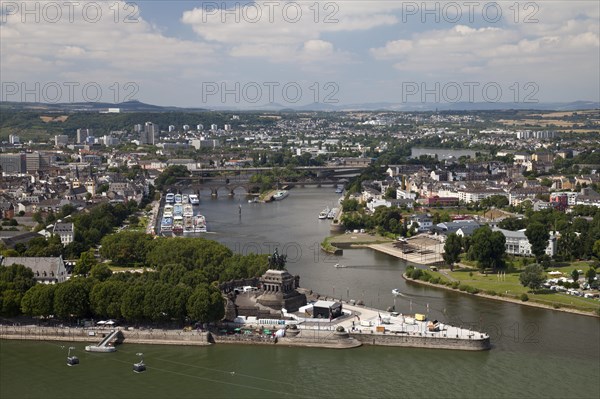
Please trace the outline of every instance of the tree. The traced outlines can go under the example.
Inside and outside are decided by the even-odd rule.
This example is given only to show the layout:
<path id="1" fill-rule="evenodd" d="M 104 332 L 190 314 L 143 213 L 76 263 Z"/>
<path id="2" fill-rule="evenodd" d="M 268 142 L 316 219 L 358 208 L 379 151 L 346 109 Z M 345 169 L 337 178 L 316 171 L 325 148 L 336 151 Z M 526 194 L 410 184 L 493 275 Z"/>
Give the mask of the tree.
<path id="1" fill-rule="evenodd" d="M 571 273 L 571 277 L 575 283 L 576 282 L 577 282 L 579 278 L 579 273 L 577 269 L 573 269 Z"/>
<path id="2" fill-rule="evenodd" d="M 538 222 L 534 222 L 529 224 L 525 231 L 525 235 L 527 238 L 531 246 L 531 251 L 534 255 L 536 257 L 536 261 L 539 261 L 542 256 L 545 252 L 547 245 L 548 247 L 549 234 L 548 230 L 544 224 Z"/>
<path id="3" fill-rule="evenodd" d="M 136 322 L 142 321 L 144 317 L 144 300 L 146 291 L 144 285 L 140 284 L 136 284 L 135 286 L 131 287 L 125 291 L 122 297 L 121 309 L 121 313 L 126 320 Z"/>
<path id="4" fill-rule="evenodd" d="M 97 263 L 96 258 L 94 254 L 94 250 L 90 250 L 85 252 L 81 253 L 79 260 L 77 261 L 74 269 L 74 273 L 80 275 L 87 275 L 91 270 Z"/>
<path id="5" fill-rule="evenodd" d="M 224 304 L 224 300 L 220 292 L 216 287 L 203 284 L 196 288 L 190 297 L 187 303 L 187 310 L 188 314 L 191 319 L 203 322 L 211 322 L 221 320 L 225 313 Z"/>
<path id="6" fill-rule="evenodd" d="M 459 256 L 461 252 L 462 248 L 462 244 L 460 236 L 454 233 L 450 233 L 447 237 L 444 247 L 444 251 L 443 258 L 445 262 L 449 264 L 452 269 L 453 264 L 458 262 L 460 258 Z"/>
<path id="7" fill-rule="evenodd" d="M 493 232 L 488 226 L 484 226 L 475 230 L 475 231 L 472 237 L 471 245 L 469 251 L 470 257 L 478 262 L 479 268 L 483 270 L 491 266 L 495 270 L 500 269 L 504 267 L 504 262 L 503 258 L 505 253 L 505 244 L 506 240 L 503 234 L 498 231 Z"/>
<path id="8" fill-rule="evenodd" d="M 91 286 L 90 282 L 83 278 L 74 278 L 57 286 L 54 297 L 54 311 L 58 316 L 66 318 L 75 317 L 75 318 L 84 317 L 88 315 L 90 311 L 89 295 Z"/>
<path id="9" fill-rule="evenodd" d="M 531 264 L 526 267 L 524 271 L 520 274 L 519 279 L 521 283 L 524 287 L 528 287 L 535 290 L 541 287 L 545 280 L 545 276 L 544 269 L 541 265 L 537 264 Z"/>
<path id="10" fill-rule="evenodd" d="M 130 265 L 144 262 L 153 240 L 151 236 L 143 232 L 125 231 L 106 236 L 101 240 L 102 245 L 100 252 L 103 257 L 109 259 L 117 265 Z"/>
<path id="11" fill-rule="evenodd" d="M 38 316 L 47 317 L 54 314 L 53 301 L 54 303 L 54 293 L 57 285 L 36 284 L 26 292 L 21 301 L 21 309 L 24 314 L 31 316 Z"/>
<path id="12" fill-rule="evenodd" d="M 594 278 L 595 278 L 597 274 L 595 269 L 591 267 L 586 271 L 585 276 L 587 279 L 589 284 L 593 284 L 591 283 L 594 282 Z"/>
<path id="13" fill-rule="evenodd" d="M 103 282 L 99 283 L 94 286 L 90 294 L 90 304 L 94 314 L 100 317 L 114 318 L 117 319 L 122 316 L 121 310 L 122 300 L 127 287 L 125 282 L 113 280 Z"/>
<path id="14" fill-rule="evenodd" d="M 112 274 L 112 272 L 110 268 L 105 264 L 96 264 L 91 268 L 90 272 L 90 276 L 95 279 L 100 281 L 104 281 L 108 279 Z"/>

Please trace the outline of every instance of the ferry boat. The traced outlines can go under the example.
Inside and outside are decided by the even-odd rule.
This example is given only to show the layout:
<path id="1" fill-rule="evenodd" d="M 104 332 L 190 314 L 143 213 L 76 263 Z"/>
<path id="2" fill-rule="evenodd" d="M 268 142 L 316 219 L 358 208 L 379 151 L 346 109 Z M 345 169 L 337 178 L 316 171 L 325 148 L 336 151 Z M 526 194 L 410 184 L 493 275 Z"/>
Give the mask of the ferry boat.
<path id="1" fill-rule="evenodd" d="M 193 218 L 194 233 L 202 233 L 207 232 L 206 224 L 206 220 L 204 216 L 202 215 L 198 215 Z"/>
<path id="2" fill-rule="evenodd" d="M 318 218 L 321 219 L 325 219 L 327 218 L 330 211 L 329 208 L 326 208 L 320 212 Z"/>
<path id="3" fill-rule="evenodd" d="M 189 196 L 187 194 L 183 194 L 182 197 L 182 203 L 185 204 L 189 203 Z"/>
<path id="4" fill-rule="evenodd" d="M 183 216 L 193 216 L 193 207 L 190 203 L 183 205 Z"/>
<path id="5" fill-rule="evenodd" d="M 165 205 L 163 213 L 163 216 L 170 217 L 174 216 L 173 215 L 173 206 L 171 205 Z"/>
<path id="6" fill-rule="evenodd" d="M 194 228 L 193 224 L 192 215 L 185 215 L 183 221 L 183 233 L 185 234 L 189 234 L 194 233 Z"/>
<path id="7" fill-rule="evenodd" d="M 182 202 L 182 195 L 180 194 L 176 194 L 174 198 L 175 202 L 176 203 L 177 203 L 181 204 Z"/>
<path id="8" fill-rule="evenodd" d="M 290 193 L 286 190 L 280 190 L 282 191 L 278 191 L 272 196 L 273 200 L 277 201 L 282 200 L 288 196 L 289 194 Z"/>
<path id="9" fill-rule="evenodd" d="M 336 208 L 332 208 L 334 209 L 331 209 L 327 216 L 328 219 L 334 219 L 337 214 L 338 209 Z"/>
<path id="10" fill-rule="evenodd" d="M 176 216 L 181 216 L 183 213 L 183 207 L 181 203 L 176 203 L 174 207 L 173 208 L 173 215 Z"/>
<path id="11" fill-rule="evenodd" d="M 174 234 L 181 234 L 183 231 L 183 217 L 179 215 L 180 216 L 174 216 L 172 230 Z"/>
<path id="12" fill-rule="evenodd" d="M 170 204 L 174 203 L 175 199 L 175 195 L 172 193 L 167 193 L 165 200 L 166 203 Z"/>
<path id="13" fill-rule="evenodd" d="M 173 219 L 173 218 L 169 216 L 170 217 L 165 216 L 161 221 L 161 233 L 167 233 L 172 231 Z"/>
<path id="14" fill-rule="evenodd" d="M 199 205 L 200 202 L 199 199 L 198 195 L 194 194 L 190 194 L 189 197 L 189 202 L 193 205 Z"/>

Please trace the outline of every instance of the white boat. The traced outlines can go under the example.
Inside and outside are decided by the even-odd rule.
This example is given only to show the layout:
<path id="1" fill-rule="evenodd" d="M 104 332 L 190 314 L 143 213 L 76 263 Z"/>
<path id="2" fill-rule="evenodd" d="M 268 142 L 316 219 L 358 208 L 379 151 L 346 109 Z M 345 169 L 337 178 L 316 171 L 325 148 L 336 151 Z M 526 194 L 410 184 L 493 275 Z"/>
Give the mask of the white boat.
<path id="1" fill-rule="evenodd" d="M 193 224 L 192 215 L 186 215 L 185 217 L 184 215 L 183 226 L 183 233 L 186 234 L 190 234 L 195 232 L 194 226 Z"/>
<path id="2" fill-rule="evenodd" d="M 182 213 L 184 217 L 187 216 L 193 216 L 193 207 L 192 205 L 188 203 L 183 206 L 183 213 Z"/>
<path id="3" fill-rule="evenodd" d="M 273 200 L 277 201 L 282 200 L 288 196 L 289 194 L 290 193 L 286 190 L 280 190 L 282 191 L 278 191 L 272 196 Z"/>
<path id="4" fill-rule="evenodd" d="M 179 234 L 183 232 L 183 217 L 181 216 L 174 216 L 173 221 L 172 232 L 175 234 Z"/>
<path id="5" fill-rule="evenodd" d="M 319 213 L 318 219 L 325 219 L 327 218 L 330 211 L 330 210 L 331 209 L 327 208 L 323 210 Z"/>
<path id="6" fill-rule="evenodd" d="M 189 202 L 193 205 L 199 205 L 199 199 L 198 195 L 194 194 L 190 194 L 189 197 Z"/>
<path id="7" fill-rule="evenodd" d="M 174 201 L 175 195 L 172 193 L 168 193 L 166 196 L 165 202 L 168 203 L 173 203 Z"/>
<path id="8" fill-rule="evenodd" d="M 328 219 L 334 219 L 337 214 L 338 209 L 336 208 L 332 208 L 334 209 L 331 209 L 327 216 Z"/>
<path id="9" fill-rule="evenodd" d="M 182 203 L 185 204 L 189 203 L 189 196 L 187 194 L 183 194 L 182 197 Z"/>
<path id="10" fill-rule="evenodd" d="M 173 219 L 174 218 L 165 216 L 161 221 L 161 231 L 162 233 L 167 232 L 171 232 L 172 230 Z"/>
<path id="11" fill-rule="evenodd" d="M 165 217 L 172 217 L 173 215 L 173 206 L 171 205 L 165 205 L 163 215 Z"/>
<path id="12" fill-rule="evenodd" d="M 175 202 L 176 203 L 177 203 L 181 204 L 182 202 L 182 195 L 180 194 L 176 194 L 174 198 Z"/>
<path id="13" fill-rule="evenodd" d="M 402 295 L 400 290 L 397 288 L 396 288 L 392 290 L 392 294 L 395 296 L 399 296 Z"/>
<path id="14" fill-rule="evenodd" d="M 181 216 L 183 213 L 183 207 L 181 203 L 176 203 L 173 208 L 173 215 L 176 216 Z"/>
<path id="15" fill-rule="evenodd" d="M 194 233 L 202 233 L 207 232 L 206 224 L 206 220 L 204 216 L 202 215 L 198 215 L 193 218 Z"/>
<path id="16" fill-rule="evenodd" d="M 336 268 L 344 268 L 348 267 L 346 266 L 338 263 L 333 266 Z"/>
<path id="17" fill-rule="evenodd" d="M 258 203 L 259 201 L 257 197 L 254 198 L 249 200 L 248 199 L 248 203 Z"/>
<path id="18" fill-rule="evenodd" d="M 343 188 L 341 187 L 337 187 L 335 191 L 335 192 L 339 194 L 343 193 Z"/>
<path id="19" fill-rule="evenodd" d="M 84 348 L 88 352 L 109 353 L 114 352 L 116 351 L 116 347 L 112 346 L 103 346 L 89 345 Z"/>

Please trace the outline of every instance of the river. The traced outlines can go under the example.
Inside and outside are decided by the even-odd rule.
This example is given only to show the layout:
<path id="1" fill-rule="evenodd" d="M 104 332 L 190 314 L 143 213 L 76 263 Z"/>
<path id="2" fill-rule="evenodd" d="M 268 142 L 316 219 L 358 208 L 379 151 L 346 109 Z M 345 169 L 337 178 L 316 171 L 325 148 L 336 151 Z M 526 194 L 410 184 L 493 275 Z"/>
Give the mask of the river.
<path id="1" fill-rule="evenodd" d="M 0 397 L 61 397 L 142 397 L 146 398 L 177 397 L 319 397 L 346 398 L 447 397 L 466 398 L 494 397 L 600 398 L 600 319 L 489 300 L 449 291 L 407 283 L 400 277 L 407 264 L 395 258 L 366 249 L 346 250 L 342 257 L 326 256 L 318 250 L 319 244 L 329 231 L 328 222 L 316 219 L 321 209 L 335 205 L 338 197 L 331 188 L 295 188 L 285 200 L 268 204 L 250 204 L 241 196 L 212 199 L 204 194 L 201 198 L 201 212 L 207 217 L 208 237 L 219 241 L 236 251 L 270 253 L 276 248 L 288 255 L 288 271 L 301 276 L 300 285 L 318 292 L 343 298 L 361 299 L 368 305 L 384 309 L 394 304 L 399 312 L 429 312 L 429 316 L 451 324 L 469 326 L 490 334 L 494 349 L 484 352 L 471 352 L 398 348 L 368 347 L 346 350 L 291 348 L 272 346 L 217 345 L 210 347 L 174 347 L 125 344 L 114 354 L 90 354 L 83 352 L 84 344 L 74 344 L 82 363 L 74 368 L 65 366 L 66 349 L 55 343 L 38 342 L 0 341 Z M 135 374 L 130 370 L 138 352 L 142 352 L 149 367 L 147 373 Z M 392 288 L 399 288 L 405 295 L 393 299 Z M 338 262 L 349 267 L 333 268 Z"/>

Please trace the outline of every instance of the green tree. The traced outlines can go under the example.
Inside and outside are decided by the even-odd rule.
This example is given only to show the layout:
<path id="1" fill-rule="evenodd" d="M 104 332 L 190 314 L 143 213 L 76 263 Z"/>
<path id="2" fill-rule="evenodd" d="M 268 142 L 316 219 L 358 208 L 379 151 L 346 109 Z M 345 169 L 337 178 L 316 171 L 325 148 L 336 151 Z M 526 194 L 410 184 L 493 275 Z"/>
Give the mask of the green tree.
<path id="1" fill-rule="evenodd" d="M 526 266 L 525 270 L 519 275 L 519 279 L 521 283 L 524 287 L 528 287 L 534 290 L 539 289 L 545 281 L 545 276 L 544 269 L 541 265 L 537 264 L 532 264 L 527 266 Z"/>
<path id="2" fill-rule="evenodd" d="M 54 303 L 54 293 L 57 285 L 47 284 L 36 284 L 26 292 L 21 301 L 21 309 L 24 314 L 31 316 L 38 316 L 47 317 L 54 314 L 53 301 Z"/>
<path id="3" fill-rule="evenodd" d="M 96 264 L 91 268 L 90 272 L 90 276 L 95 279 L 99 281 L 104 281 L 108 279 L 112 274 L 112 272 L 110 268 L 105 264 Z"/>
<path id="4" fill-rule="evenodd" d="M 91 286 L 90 282 L 83 278 L 74 278 L 57 286 L 54 297 L 54 310 L 57 315 L 64 318 L 77 318 L 87 316 L 90 312 L 89 294 L 90 292 Z"/>
<path id="5" fill-rule="evenodd" d="M 74 273 L 78 275 L 87 275 L 96 264 L 98 263 L 94 254 L 94 250 L 91 250 L 81 253 L 80 257 L 76 264 L 74 268 Z"/>
<path id="6" fill-rule="evenodd" d="M 187 303 L 187 309 L 189 317 L 193 320 L 204 322 L 212 322 L 220 320 L 224 317 L 224 300 L 219 290 L 213 286 L 203 284 L 196 288 L 190 297 Z"/>
<path id="7" fill-rule="evenodd" d="M 586 271 L 585 276 L 588 280 L 588 284 L 592 284 L 594 282 L 594 278 L 595 278 L 597 274 L 595 269 L 591 267 Z"/>
<path id="8" fill-rule="evenodd" d="M 102 240 L 100 252 L 103 257 L 110 260 L 118 265 L 133 265 L 143 263 L 145 260 L 148 252 L 152 245 L 153 237 L 143 232 L 127 231 L 123 231 L 118 233 L 105 236 Z"/>
<path id="9" fill-rule="evenodd" d="M 454 233 L 452 233 L 447 236 L 446 241 L 444 245 L 444 251 L 443 258 L 446 263 L 452 268 L 453 264 L 458 262 L 460 258 L 459 256 L 461 252 L 462 248 L 462 244 L 460 236 L 459 236 Z"/>
<path id="10" fill-rule="evenodd" d="M 505 243 L 506 239 L 502 233 L 498 231 L 493 232 L 488 226 L 484 226 L 477 229 L 473 234 L 469 251 L 471 257 L 478 262 L 479 268 L 483 270 L 487 268 L 491 267 L 495 270 L 500 269 L 504 267 Z"/>
<path id="11" fill-rule="evenodd" d="M 533 222 L 528 225 L 525 231 L 525 235 L 527 238 L 531 246 L 531 251 L 539 262 L 540 258 L 544 255 L 547 245 L 548 247 L 549 234 L 548 230 L 544 224 L 537 222 Z"/>
<path id="12" fill-rule="evenodd" d="M 132 287 L 129 287 L 124 293 L 122 297 L 121 312 L 125 319 L 131 322 L 141 322 L 144 318 L 144 300 L 146 292 L 144 284 L 137 284 Z"/>
<path id="13" fill-rule="evenodd" d="M 90 294 L 90 305 L 95 315 L 104 318 L 112 318 L 117 319 L 122 316 L 121 310 L 123 297 L 127 287 L 125 282 L 113 280 L 109 280 L 96 284 L 93 288 Z"/>
<path id="14" fill-rule="evenodd" d="M 177 178 L 182 177 L 186 177 L 190 175 L 189 171 L 186 166 L 180 165 L 173 165 L 166 168 L 155 180 L 155 185 L 158 190 L 161 191 L 168 186 L 172 185 L 177 182 Z"/>
<path id="15" fill-rule="evenodd" d="M 577 269 L 573 269 L 571 273 L 571 277 L 575 283 L 576 282 L 577 282 L 579 278 L 579 273 Z"/>

